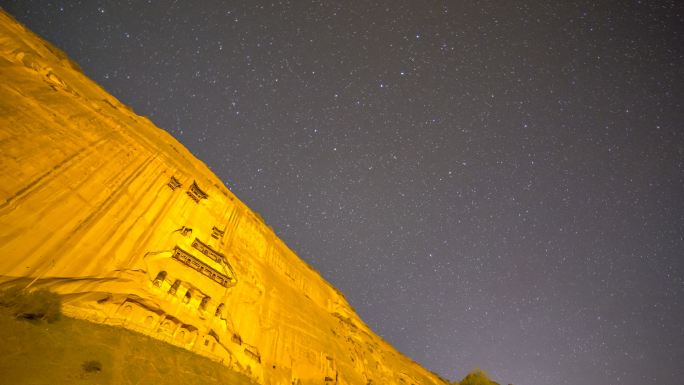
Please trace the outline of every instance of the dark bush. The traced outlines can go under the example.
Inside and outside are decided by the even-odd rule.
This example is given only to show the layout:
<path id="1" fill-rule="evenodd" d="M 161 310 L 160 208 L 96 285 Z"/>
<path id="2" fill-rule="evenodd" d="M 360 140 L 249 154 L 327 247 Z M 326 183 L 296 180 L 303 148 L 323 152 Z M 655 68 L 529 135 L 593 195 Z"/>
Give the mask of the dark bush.
<path id="1" fill-rule="evenodd" d="M 59 319 L 61 315 L 61 298 L 56 294 L 46 289 L 42 289 L 31 291 L 23 290 L 17 287 L 13 287 L 0 291 L 0 306 L 8 310 L 14 316 L 18 318 L 30 320 L 40 320 L 49 322 L 53 322 Z"/>
<path id="2" fill-rule="evenodd" d="M 18 286 L 14 286 L 0 291 L 0 307 L 8 309 L 14 308 L 17 303 L 19 299 L 23 294 L 22 290 Z"/>
<path id="3" fill-rule="evenodd" d="M 96 373 L 101 371 L 102 369 L 102 364 L 98 361 L 92 360 L 87 361 L 83 362 L 82 367 L 85 372 L 90 373 Z"/>
<path id="4" fill-rule="evenodd" d="M 453 385 L 499 385 L 499 384 L 491 380 L 485 372 L 479 369 L 475 369 L 468 374 L 464 379 L 459 382 L 457 382 Z"/>

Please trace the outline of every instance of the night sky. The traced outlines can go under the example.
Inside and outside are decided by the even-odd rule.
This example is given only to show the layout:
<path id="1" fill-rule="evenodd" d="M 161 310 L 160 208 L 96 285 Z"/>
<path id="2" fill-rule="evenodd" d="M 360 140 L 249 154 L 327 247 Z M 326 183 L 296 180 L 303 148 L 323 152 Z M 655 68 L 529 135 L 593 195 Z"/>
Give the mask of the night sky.
<path id="1" fill-rule="evenodd" d="M 682 384 L 684 373 L 684 6 L 674 1 L 277 1 L 130 1 L 3 1 L 0 5 L 27 26 L 68 53 L 98 84 L 178 139 L 209 166 L 246 204 L 259 213 L 284 241 L 342 292 L 371 328 L 405 354 L 448 379 L 460 379 L 473 367 L 481 367 L 499 382 L 520 385 L 589 384 Z"/>

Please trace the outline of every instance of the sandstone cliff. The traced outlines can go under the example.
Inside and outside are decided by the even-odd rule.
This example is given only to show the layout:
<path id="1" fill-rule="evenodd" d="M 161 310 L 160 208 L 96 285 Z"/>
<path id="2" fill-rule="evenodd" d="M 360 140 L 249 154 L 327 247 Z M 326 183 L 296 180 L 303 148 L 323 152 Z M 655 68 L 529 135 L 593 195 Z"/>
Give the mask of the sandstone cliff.
<path id="1" fill-rule="evenodd" d="M 265 384 L 445 384 L 443 380 L 406 358 L 373 333 L 356 314 L 341 294 L 291 251 L 260 218 L 231 193 L 218 178 L 175 139 L 121 103 L 88 78 L 66 56 L 0 11 L 0 257 L 0 279 L 4 285 L 19 284 L 32 287 L 46 287 L 63 295 L 66 314 L 100 323 L 122 326 L 210 357 Z"/>

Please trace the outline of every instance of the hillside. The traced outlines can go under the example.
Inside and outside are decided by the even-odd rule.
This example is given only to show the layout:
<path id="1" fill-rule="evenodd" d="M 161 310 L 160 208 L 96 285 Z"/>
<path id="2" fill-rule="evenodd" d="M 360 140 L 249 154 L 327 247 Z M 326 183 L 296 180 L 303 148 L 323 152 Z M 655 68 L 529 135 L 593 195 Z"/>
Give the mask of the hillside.
<path id="1" fill-rule="evenodd" d="M 0 285 L 48 289 L 61 295 L 66 315 L 97 323 L 126 328 L 209 358 L 261 384 L 446 384 L 442 379 L 401 354 L 367 327 L 340 293 L 282 242 L 264 221 L 232 193 L 215 174 L 171 136 L 128 108 L 83 74 L 66 55 L 22 26 L 5 13 L 0 11 L 0 236 Z M 50 332 L 33 341 L 51 340 Z M 74 332 L 72 320 L 63 325 Z M 26 329 L 24 333 L 39 333 L 43 330 Z"/>
<path id="2" fill-rule="evenodd" d="M 16 385 L 27 384 L 35 385 L 70 384 L 132 385 L 136 384 L 199 385 L 221 384 L 244 385 L 255 385 L 245 376 L 227 369 L 223 365 L 169 344 L 123 329 L 65 317 L 55 323 L 27 322 L 0 312 L 0 362 L 0 384 Z"/>

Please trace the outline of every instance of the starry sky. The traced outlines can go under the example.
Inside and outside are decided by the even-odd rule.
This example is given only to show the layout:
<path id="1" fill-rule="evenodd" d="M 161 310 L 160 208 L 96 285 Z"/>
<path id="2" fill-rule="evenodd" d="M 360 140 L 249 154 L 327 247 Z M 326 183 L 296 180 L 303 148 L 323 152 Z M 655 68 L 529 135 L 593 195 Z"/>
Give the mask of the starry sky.
<path id="1" fill-rule="evenodd" d="M 447 379 L 460 379 L 474 366 L 486 370 L 497 381 L 519 385 L 578 384 L 681 384 L 684 368 L 684 5 L 675 1 L 286 1 L 1 1 L 0 5 L 27 26 L 68 53 L 89 76 L 122 101 L 180 140 L 271 226 L 286 243 L 341 291 L 370 327 L 404 353 Z"/>

